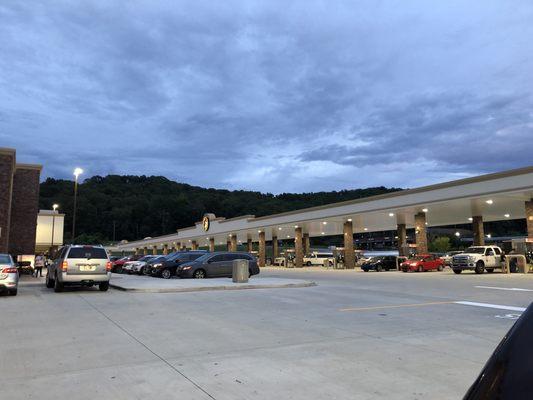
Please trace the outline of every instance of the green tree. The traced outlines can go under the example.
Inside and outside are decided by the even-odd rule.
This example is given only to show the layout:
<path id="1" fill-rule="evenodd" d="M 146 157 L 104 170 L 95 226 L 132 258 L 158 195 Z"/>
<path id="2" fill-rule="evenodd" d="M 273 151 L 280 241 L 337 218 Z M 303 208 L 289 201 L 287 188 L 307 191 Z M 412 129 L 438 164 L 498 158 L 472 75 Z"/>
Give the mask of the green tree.
<path id="1" fill-rule="evenodd" d="M 79 235 L 75 241 L 80 242 L 80 237 L 91 242 L 104 242 L 112 239 L 114 231 L 116 240 L 133 240 L 149 236 L 153 237 L 174 232 L 180 228 L 191 226 L 202 218 L 203 214 L 209 212 L 223 217 L 230 218 L 248 214 L 262 216 L 309 207 L 393 192 L 401 189 L 383 187 L 325 192 L 276 195 L 251 191 L 232 191 L 220 189 L 198 187 L 172 181 L 160 176 L 128 176 L 110 175 L 105 177 L 94 176 L 79 183 L 76 225 L 76 231 Z M 65 214 L 65 241 L 69 241 L 71 236 L 74 182 L 49 178 L 41 183 L 40 198 L 40 208 L 51 209 L 53 203 L 58 203 L 60 207 L 59 211 Z"/>
<path id="2" fill-rule="evenodd" d="M 444 237 L 436 237 L 428 246 L 430 251 L 435 252 L 444 253 L 450 250 L 451 246 L 450 242 L 450 238 L 446 236 L 442 236 Z"/>

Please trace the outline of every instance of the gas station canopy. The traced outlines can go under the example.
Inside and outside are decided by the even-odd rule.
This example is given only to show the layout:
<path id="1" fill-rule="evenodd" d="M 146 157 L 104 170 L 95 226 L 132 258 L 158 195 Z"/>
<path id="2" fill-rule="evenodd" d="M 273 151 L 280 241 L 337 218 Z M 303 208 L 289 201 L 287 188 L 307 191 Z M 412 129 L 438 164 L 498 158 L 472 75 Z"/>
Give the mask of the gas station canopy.
<path id="1" fill-rule="evenodd" d="M 198 246 L 208 246 L 210 239 L 214 239 L 216 245 L 225 244 L 230 236 L 236 236 L 238 241 L 243 243 L 250 239 L 255 242 L 259 241 L 260 232 L 264 232 L 265 240 L 295 238 L 295 228 L 300 228 L 311 237 L 335 235 L 342 235 L 345 221 L 352 222 L 354 233 L 383 231 L 397 229 L 398 224 L 405 224 L 408 229 L 415 226 L 414 216 L 419 213 L 424 213 L 428 227 L 470 223 L 473 216 L 481 216 L 484 222 L 512 219 L 526 219 L 526 203 L 533 198 L 533 166 L 518 169 L 469 178 L 370 197 L 260 217 L 249 215 L 227 219 L 208 214 L 192 227 L 181 229 L 173 234 L 124 243 L 117 246 L 116 250 L 131 251 L 139 248 L 167 246 L 172 247 L 178 244 L 189 248 L 194 241 Z"/>

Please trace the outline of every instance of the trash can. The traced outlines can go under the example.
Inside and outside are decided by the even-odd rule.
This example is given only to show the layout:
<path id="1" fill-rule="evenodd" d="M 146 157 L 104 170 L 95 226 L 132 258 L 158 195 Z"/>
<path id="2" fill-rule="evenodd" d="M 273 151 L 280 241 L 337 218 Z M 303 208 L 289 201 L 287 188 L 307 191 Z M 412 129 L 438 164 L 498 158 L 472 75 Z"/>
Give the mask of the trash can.
<path id="1" fill-rule="evenodd" d="M 238 259 L 233 261 L 232 272 L 232 278 L 233 282 L 238 283 L 247 283 L 249 278 L 249 261 L 242 259 Z"/>

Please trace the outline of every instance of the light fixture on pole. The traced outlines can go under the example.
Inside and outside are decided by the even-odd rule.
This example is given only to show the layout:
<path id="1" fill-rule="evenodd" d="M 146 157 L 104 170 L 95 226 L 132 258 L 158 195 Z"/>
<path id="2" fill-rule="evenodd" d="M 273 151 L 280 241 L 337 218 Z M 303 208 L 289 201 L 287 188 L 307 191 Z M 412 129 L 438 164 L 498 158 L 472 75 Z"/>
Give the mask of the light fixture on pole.
<path id="1" fill-rule="evenodd" d="M 52 209 L 53 207 L 52 218 L 52 227 L 51 242 L 50 251 L 51 253 L 54 246 L 54 242 L 55 224 L 55 216 L 57 212 L 57 210 L 59 206 L 58 204 L 53 204 Z"/>
<path id="2" fill-rule="evenodd" d="M 74 172 L 73 173 L 75 177 L 74 196 L 73 211 L 73 215 L 72 236 L 72 242 L 74 241 L 75 235 L 76 212 L 77 202 L 78 179 L 83 172 L 83 169 L 79 168 L 75 168 Z"/>

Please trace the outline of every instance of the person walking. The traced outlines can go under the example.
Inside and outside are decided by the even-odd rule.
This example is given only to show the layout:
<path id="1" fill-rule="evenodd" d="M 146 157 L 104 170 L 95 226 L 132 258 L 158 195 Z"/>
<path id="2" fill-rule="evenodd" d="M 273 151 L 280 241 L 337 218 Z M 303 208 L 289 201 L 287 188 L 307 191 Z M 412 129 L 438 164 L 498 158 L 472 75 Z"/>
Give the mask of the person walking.
<path id="1" fill-rule="evenodd" d="M 42 271 L 45 263 L 45 259 L 43 254 L 40 254 L 35 257 L 34 265 L 35 267 L 35 275 L 36 279 L 40 274 L 40 277 L 42 277 Z"/>

